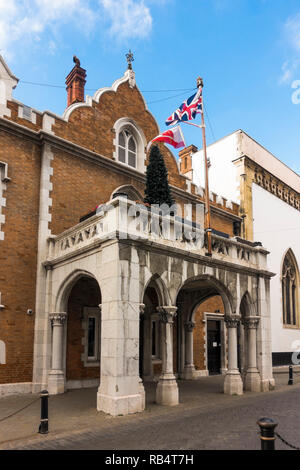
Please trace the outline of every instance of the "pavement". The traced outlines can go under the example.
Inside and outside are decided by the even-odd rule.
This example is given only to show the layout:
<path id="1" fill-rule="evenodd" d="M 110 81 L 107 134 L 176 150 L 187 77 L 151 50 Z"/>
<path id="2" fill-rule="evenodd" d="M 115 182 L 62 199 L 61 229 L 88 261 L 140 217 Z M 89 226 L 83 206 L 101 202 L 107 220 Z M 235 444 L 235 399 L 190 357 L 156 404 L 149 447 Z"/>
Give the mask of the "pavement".
<path id="1" fill-rule="evenodd" d="M 202 450 L 223 449 L 259 449 L 258 427 L 255 421 L 264 415 L 279 421 L 278 432 L 292 444 L 300 445 L 300 375 L 295 375 L 294 386 L 287 386 L 288 373 L 282 369 L 275 374 L 276 386 L 275 390 L 268 393 L 254 393 L 248 392 L 241 396 L 223 395 L 222 390 L 224 376 L 203 377 L 195 381 L 178 381 L 180 397 L 180 404 L 175 407 L 160 406 L 155 403 L 155 383 L 146 383 L 146 410 L 142 413 L 124 416 L 112 417 L 96 410 L 96 388 L 72 390 L 64 394 L 49 397 L 49 433 L 45 435 L 37 434 L 40 418 L 40 397 L 34 394 L 0 397 L 0 449 L 70 449 L 120 449 L 138 450 L 151 449 L 198 449 Z M 276 440 L 276 449 L 288 449 L 281 441 Z"/>

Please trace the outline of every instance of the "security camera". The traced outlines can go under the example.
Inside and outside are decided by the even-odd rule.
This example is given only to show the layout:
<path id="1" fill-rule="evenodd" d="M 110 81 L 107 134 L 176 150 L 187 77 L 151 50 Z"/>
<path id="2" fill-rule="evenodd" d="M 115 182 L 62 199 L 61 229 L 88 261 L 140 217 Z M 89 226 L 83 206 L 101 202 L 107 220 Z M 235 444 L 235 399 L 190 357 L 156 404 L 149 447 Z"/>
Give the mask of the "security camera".
<path id="1" fill-rule="evenodd" d="M 33 310 L 32 309 L 28 309 L 27 311 L 27 315 L 32 315 L 33 314 Z"/>

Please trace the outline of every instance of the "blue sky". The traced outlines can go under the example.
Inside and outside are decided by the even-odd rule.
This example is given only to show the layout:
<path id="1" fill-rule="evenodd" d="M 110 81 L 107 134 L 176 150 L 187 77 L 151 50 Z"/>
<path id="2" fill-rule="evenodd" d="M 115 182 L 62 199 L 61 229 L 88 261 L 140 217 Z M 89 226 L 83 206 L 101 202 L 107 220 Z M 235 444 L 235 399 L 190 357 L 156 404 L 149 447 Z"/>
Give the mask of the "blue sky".
<path id="1" fill-rule="evenodd" d="M 135 57 L 133 67 L 136 73 L 136 80 L 162 130 L 167 129 L 163 122 L 190 92 L 156 90 L 193 89 L 197 76 L 202 75 L 205 82 L 204 95 L 206 106 L 213 131 L 207 126 L 208 144 L 240 128 L 244 130 L 294 170 L 300 173 L 300 104 L 293 103 L 292 96 L 300 97 L 297 91 L 300 87 L 300 0 L 66 0 L 0 0 L 0 51 L 17 77 L 21 80 L 13 96 L 29 106 L 62 114 L 66 104 L 66 93 L 64 88 L 37 86 L 25 84 L 22 80 L 64 87 L 64 79 L 73 66 L 72 57 L 76 53 L 87 72 L 87 90 L 111 85 L 126 69 L 125 53 L 131 48 Z M 201 146 L 201 136 L 198 129 L 182 125 L 187 143 Z"/>

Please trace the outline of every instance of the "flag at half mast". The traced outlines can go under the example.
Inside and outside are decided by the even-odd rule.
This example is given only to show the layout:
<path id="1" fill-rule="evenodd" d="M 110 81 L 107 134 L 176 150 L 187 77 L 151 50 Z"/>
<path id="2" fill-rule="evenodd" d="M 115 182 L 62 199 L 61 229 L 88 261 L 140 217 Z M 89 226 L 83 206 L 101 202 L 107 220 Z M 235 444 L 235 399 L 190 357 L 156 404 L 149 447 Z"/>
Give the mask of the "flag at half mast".
<path id="1" fill-rule="evenodd" d="M 166 125 L 174 125 L 180 122 L 184 121 L 188 121 L 195 118 L 198 113 L 202 113 L 202 87 L 199 87 L 197 92 L 182 103 L 178 109 L 172 113 L 172 114 L 166 121 Z"/>
<path id="2" fill-rule="evenodd" d="M 148 143 L 147 148 L 148 152 L 153 142 L 163 142 L 171 145 L 175 148 L 178 148 L 185 147 L 185 143 L 183 134 L 181 130 L 180 126 L 175 126 L 175 127 L 164 132 L 157 136 Z"/>

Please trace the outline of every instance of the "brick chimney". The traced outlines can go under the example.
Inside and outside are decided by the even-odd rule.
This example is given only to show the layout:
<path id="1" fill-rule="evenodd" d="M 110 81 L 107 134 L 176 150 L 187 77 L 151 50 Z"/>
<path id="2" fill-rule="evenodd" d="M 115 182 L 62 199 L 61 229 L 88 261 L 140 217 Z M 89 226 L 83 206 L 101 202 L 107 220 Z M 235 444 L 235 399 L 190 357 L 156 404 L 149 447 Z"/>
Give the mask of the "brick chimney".
<path id="1" fill-rule="evenodd" d="M 178 152 L 180 153 L 179 154 L 180 162 L 180 173 L 184 175 L 191 180 L 192 180 L 193 176 L 192 161 L 192 154 L 198 151 L 197 147 L 193 145 L 191 145 Z"/>
<path id="2" fill-rule="evenodd" d="M 84 89 L 86 81 L 86 69 L 81 68 L 79 59 L 75 55 L 73 58 L 75 65 L 71 71 L 66 78 L 67 102 L 67 107 L 74 103 L 79 102 L 84 102 Z"/>

